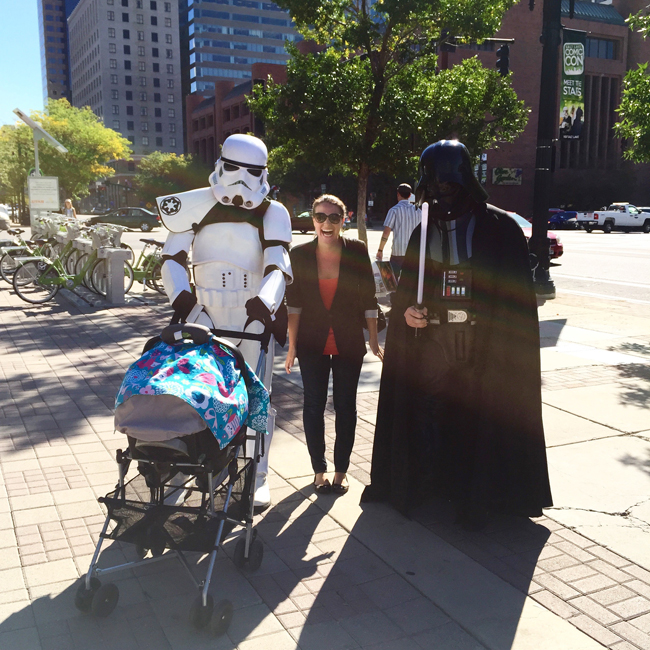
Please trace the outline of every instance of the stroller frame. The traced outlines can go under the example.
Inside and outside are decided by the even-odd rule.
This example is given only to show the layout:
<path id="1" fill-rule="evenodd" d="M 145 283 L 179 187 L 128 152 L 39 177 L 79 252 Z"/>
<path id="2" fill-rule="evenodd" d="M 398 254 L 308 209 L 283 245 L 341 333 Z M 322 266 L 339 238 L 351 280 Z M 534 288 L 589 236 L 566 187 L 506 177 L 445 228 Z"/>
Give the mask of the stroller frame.
<path id="1" fill-rule="evenodd" d="M 112 539 L 108 529 L 113 518 L 109 509 L 87 572 L 80 580 L 75 600 L 76 607 L 81 611 L 103 617 L 110 615 L 117 605 L 119 594 L 117 586 L 111 583 L 102 586 L 97 577 L 176 557 L 189 575 L 193 583 L 200 591 L 190 610 L 190 622 L 198 629 L 205 627 L 211 620 L 213 608 L 218 612 L 212 624 L 214 634 L 221 635 L 227 631 L 232 615 L 232 604 L 225 599 L 214 608 L 212 598 L 208 593 L 219 548 L 232 529 L 224 535 L 225 524 L 245 529 L 244 536 L 236 543 L 234 560 L 235 566 L 253 571 L 260 567 L 263 557 L 263 547 L 253 527 L 255 480 L 259 461 L 264 452 L 264 432 L 254 431 L 252 436 L 245 424 L 224 450 L 232 447 L 228 460 L 215 475 L 203 453 L 196 463 L 135 457 L 132 449 L 115 451 L 120 476 L 114 491 L 97 500 L 104 504 L 117 498 L 126 504 L 126 486 L 145 474 L 141 471 L 127 483 L 126 478 L 131 461 L 150 466 L 155 473 L 161 471 L 161 465 L 168 470 L 169 476 L 155 487 L 149 485 L 150 501 L 142 504 L 142 511 L 146 512 L 154 508 L 168 507 L 176 513 L 195 515 L 218 521 L 216 537 L 209 554 L 208 566 L 203 580 L 197 579 L 182 548 L 167 548 L 166 540 L 162 540 L 162 546 L 146 548 L 141 545 L 139 555 L 151 551 L 152 556 L 104 568 L 97 567 L 104 539 Z M 228 513 L 235 482 L 250 471 L 252 479 L 248 481 L 248 508 L 241 519 L 232 518 Z M 195 325 L 169 325 L 163 332 L 162 339 L 171 335 L 177 341 L 182 340 L 183 333 L 190 333 L 196 342 L 204 342 L 213 336 L 209 329 Z M 215 329 L 218 334 L 261 341 L 261 348 L 256 369 L 256 376 L 263 376 L 268 346 L 265 336 Z M 201 494 L 201 506 L 166 506 L 165 501 L 179 493 L 187 493 L 186 500 L 193 491 Z M 242 447 L 249 441 L 254 441 L 254 452 L 251 458 L 247 458 L 240 469 L 238 465 Z M 188 485 L 200 474 L 207 475 L 207 485 L 204 489 Z M 244 373 L 243 357 L 237 348 L 227 341 L 214 337 L 221 344 L 235 351 Z M 189 476 L 182 485 L 168 483 L 179 471 Z M 222 510 L 215 510 L 215 495 L 225 491 Z"/>

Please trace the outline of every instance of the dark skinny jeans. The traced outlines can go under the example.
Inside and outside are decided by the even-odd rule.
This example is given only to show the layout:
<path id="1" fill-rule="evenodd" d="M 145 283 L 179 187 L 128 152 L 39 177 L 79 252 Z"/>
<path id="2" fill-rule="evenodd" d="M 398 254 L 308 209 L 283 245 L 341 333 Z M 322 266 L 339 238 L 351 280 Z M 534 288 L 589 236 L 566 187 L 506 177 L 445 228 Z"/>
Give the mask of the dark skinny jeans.
<path id="1" fill-rule="evenodd" d="M 299 360 L 304 390 L 303 422 L 308 449 L 314 473 L 321 473 L 327 471 L 327 465 L 325 457 L 325 435 L 324 413 L 327 400 L 330 367 L 333 375 L 333 400 L 335 412 L 335 427 L 336 437 L 334 451 L 335 472 L 347 473 L 354 442 L 357 416 L 356 399 L 359 378 L 363 359 L 344 359 L 337 355 L 322 355 L 302 355 Z"/>

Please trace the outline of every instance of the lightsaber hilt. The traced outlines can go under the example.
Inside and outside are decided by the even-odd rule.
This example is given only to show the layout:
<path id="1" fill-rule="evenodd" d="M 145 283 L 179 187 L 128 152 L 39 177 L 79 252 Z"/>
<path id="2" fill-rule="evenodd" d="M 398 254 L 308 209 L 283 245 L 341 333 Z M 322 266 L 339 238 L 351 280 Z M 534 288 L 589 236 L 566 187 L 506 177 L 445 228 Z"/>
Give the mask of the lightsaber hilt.
<path id="1" fill-rule="evenodd" d="M 421 311 L 423 307 L 423 300 L 424 280 L 428 232 L 428 224 L 429 204 L 425 202 L 422 207 L 420 242 L 418 280 L 416 302 L 416 308 Z M 415 336 L 417 337 L 420 329 L 416 327 Z"/>

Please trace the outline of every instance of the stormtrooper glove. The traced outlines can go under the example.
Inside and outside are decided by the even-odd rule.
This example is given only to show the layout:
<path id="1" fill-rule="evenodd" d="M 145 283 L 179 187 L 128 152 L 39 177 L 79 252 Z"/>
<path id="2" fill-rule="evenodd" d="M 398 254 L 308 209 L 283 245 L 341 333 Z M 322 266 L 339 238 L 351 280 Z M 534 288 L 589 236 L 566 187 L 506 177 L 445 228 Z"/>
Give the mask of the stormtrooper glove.
<path id="1" fill-rule="evenodd" d="M 196 296 L 189 291 L 182 290 L 172 304 L 174 311 L 174 319 L 178 319 L 181 322 L 195 322 L 199 315 L 203 310 L 202 306 L 198 305 Z"/>
<path id="2" fill-rule="evenodd" d="M 253 321 L 257 320 L 263 324 L 266 332 L 272 331 L 273 319 L 272 315 L 266 304 L 261 300 L 259 296 L 257 296 L 247 301 L 245 305 L 248 318 L 249 321 Z"/>

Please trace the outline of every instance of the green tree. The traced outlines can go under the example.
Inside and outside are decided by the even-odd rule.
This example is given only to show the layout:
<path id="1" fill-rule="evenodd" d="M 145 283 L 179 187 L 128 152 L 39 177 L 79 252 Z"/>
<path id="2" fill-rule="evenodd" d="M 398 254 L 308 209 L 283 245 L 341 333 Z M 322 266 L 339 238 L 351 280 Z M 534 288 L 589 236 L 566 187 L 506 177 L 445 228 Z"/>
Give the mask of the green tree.
<path id="1" fill-rule="evenodd" d="M 615 131 L 618 136 L 627 140 L 628 145 L 624 152 L 624 157 L 636 163 L 650 162 L 650 112 L 648 108 L 650 104 L 650 76 L 648 72 L 648 66 L 647 62 L 627 72 L 624 80 L 620 104 L 617 110 L 620 120 L 614 126 Z M 636 30 L 646 38 L 650 33 L 650 15 L 643 11 L 629 17 L 627 21 L 630 27 Z"/>
<path id="2" fill-rule="evenodd" d="M 154 152 L 141 160 L 137 173 L 134 179 L 134 186 L 144 201 L 154 203 L 157 197 L 207 186 L 210 171 L 190 155 L 177 155 L 173 153 Z"/>
<path id="3" fill-rule="evenodd" d="M 45 130 L 68 149 L 68 153 L 62 154 L 44 140 L 39 141 L 39 168 L 44 175 L 58 176 L 61 190 L 69 197 L 79 198 L 89 193 L 89 183 L 114 174 L 114 170 L 106 163 L 118 159 L 129 159 L 131 154 L 128 141 L 118 133 L 104 126 L 100 119 L 88 107 L 80 108 L 72 107 L 66 99 L 49 99 L 45 111 L 31 111 L 31 118 L 41 124 Z M 0 127 L 0 149 L 3 154 L 0 158 L 0 178 L 11 178 L 12 189 L 24 188 L 29 169 L 34 166 L 34 150 L 31 129 L 22 122 L 15 125 Z"/>
<path id="4" fill-rule="evenodd" d="M 364 220 L 367 182 L 371 171 L 413 175 L 422 144 L 453 135 L 461 137 L 475 154 L 494 145 L 497 140 L 511 141 L 525 128 L 528 110 L 518 101 L 508 82 L 494 71 L 483 68 L 477 59 L 469 59 L 450 70 L 437 70 L 437 49 L 446 34 L 462 35 L 467 42 L 491 36 L 499 29 L 502 15 L 516 0 L 458 0 L 453 3 L 436 0 L 380 0 L 372 4 L 367 0 L 276 0 L 281 7 L 289 10 L 302 36 L 326 47 L 321 53 L 304 55 L 291 47 L 287 85 L 268 82 L 265 89 L 257 88 L 249 102 L 253 111 L 265 120 L 273 153 L 272 162 L 282 160 L 285 174 L 289 160 L 296 166 L 307 164 L 336 173 L 352 173 L 358 177 L 357 210 L 360 237 L 366 240 Z"/>

